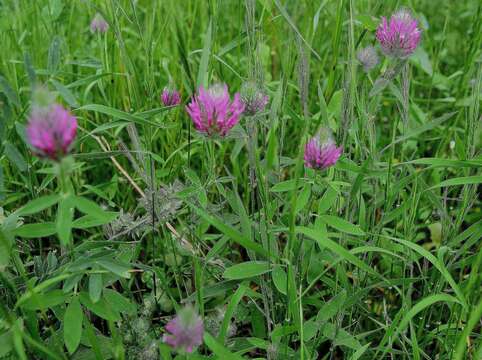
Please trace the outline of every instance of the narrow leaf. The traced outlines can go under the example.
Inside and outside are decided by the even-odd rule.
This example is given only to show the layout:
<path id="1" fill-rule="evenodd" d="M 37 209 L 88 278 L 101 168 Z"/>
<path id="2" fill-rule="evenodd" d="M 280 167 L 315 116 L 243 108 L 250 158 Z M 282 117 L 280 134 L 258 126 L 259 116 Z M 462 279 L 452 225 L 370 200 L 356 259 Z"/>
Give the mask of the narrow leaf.
<path id="1" fill-rule="evenodd" d="M 54 235 L 57 231 L 56 224 L 53 222 L 46 222 L 42 223 L 25 224 L 14 230 L 14 235 L 25 238 L 40 238 L 49 236 Z"/>
<path id="2" fill-rule="evenodd" d="M 268 256 L 268 252 L 261 246 L 253 241 L 245 238 L 239 231 L 226 224 L 221 220 L 214 216 L 207 213 L 203 210 L 191 204 L 189 204 L 196 214 L 198 215 L 215 227 L 220 231 L 242 246 L 257 253 L 266 257 Z"/>
<path id="3" fill-rule="evenodd" d="M 81 338 L 82 334 L 83 314 L 79 300 L 78 296 L 74 296 L 68 306 L 65 312 L 63 322 L 63 329 L 64 341 L 69 354 L 73 354 L 77 349 L 80 343 Z"/>
<path id="4" fill-rule="evenodd" d="M 309 237 L 318 242 L 321 247 L 325 247 L 334 252 L 343 258 L 347 261 L 355 265 L 361 269 L 376 276 L 381 276 L 372 269 L 372 268 L 352 254 L 342 246 L 321 234 L 316 230 L 304 227 L 297 227 L 295 232 L 301 233 Z"/>
<path id="5" fill-rule="evenodd" d="M 62 245 L 67 245 L 71 240 L 71 234 L 73 218 L 74 207 L 73 206 L 73 196 L 68 196 L 61 199 L 58 206 L 56 224 L 56 228 L 59 239 Z"/>
<path id="6" fill-rule="evenodd" d="M 102 274 L 98 273 L 94 273 L 89 275 L 89 296 L 93 303 L 97 303 L 100 300 L 102 292 L 103 285 Z"/>
<path id="7" fill-rule="evenodd" d="M 33 200 L 29 202 L 25 205 L 16 211 L 17 216 L 25 216 L 35 214 L 56 204 L 60 199 L 60 195 L 55 194 L 53 195 L 47 195 Z"/>
<path id="8" fill-rule="evenodd" d="M 463 185 L 478 184 L 482 183 L 482 176 L 469 176 L 467 177 L 462 177 L 449 179 L 441 182 L 437 185 L 434 186 L 430 189 L 441 187 L 456 186 Z"/>
<path id="9" fill-rule="evenodd" d="M 242 357 L 231 352 L 221 344 L 207 332 L 205 332 L 204 335 L 204 341 L 207 347 L 217 356 L 222 359 L 237 360 L 242 360 Z"/>
<path id="10" fill-rule="evenodd" d="M 323 215 L 319 218 L 328 225 L 342 232 L 350 234 L 355 235 L 363 236 L 365 233 L 359 227 L 359 226 L 351 224 L 351 223 L 341 218 L 335 216 L 329 215 Z"/>
<path id="11" fill-rule="evenodd" d="M 4 143 L 4 153 L 10 161 L 11 163 L 17 167 L 20 172 L 25 172 L 27 169 L 27 163 L 24 158 L 23 156 L 17 148 L 16 146 L 7 141 L 7 142 Z"/>
<path id="12" fill-rule="evenodd" d="M 258 261 L 250 261 L 237 264 L 226 269 L 223 275 L 227 279 L 243 279 L 252 277 L 260 275 L 268 272 L 271 270 L 268 262 Z"/>
<path id="13" fill-rule="evenodd" d="M 212 23 L 210 20 L 208 27 L 204 40 L 204 47 L 202 52 L 201 59 L 198 72 L 197 85 L 199 87 L 203 86 L 205 89 L 208 85 L 208 72 L 209 60 L 211 51 L 212 35 Z"/>

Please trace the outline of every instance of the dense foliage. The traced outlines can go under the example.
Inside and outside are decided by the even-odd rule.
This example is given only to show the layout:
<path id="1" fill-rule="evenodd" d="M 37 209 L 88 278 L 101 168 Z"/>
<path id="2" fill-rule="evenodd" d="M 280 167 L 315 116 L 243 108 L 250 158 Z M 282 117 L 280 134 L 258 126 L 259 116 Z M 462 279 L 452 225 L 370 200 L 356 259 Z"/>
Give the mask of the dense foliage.
<path id="1" fill-rule="evenodd" d="M 109 0 L 2 0 L 0 8 L 0 358 L 18 359 L 481 359 L 482 269 L 481 171 L 482 7 L 480 1 L 312 0 Z"/>

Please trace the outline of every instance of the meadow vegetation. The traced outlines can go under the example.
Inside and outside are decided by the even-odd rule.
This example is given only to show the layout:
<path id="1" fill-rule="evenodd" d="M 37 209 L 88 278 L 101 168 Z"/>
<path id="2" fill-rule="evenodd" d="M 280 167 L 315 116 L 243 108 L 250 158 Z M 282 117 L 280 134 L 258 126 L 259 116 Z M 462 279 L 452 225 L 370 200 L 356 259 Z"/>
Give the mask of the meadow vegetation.
<path id="1" fill-rule="evenodd" d="M 482 359 L 481 322 L 482 313 L 481 184 L 482 5 L 479 1 L 315 0 L 70 0 L 1 0 L 0 5 L 0 359 L 416 359 Z"/>

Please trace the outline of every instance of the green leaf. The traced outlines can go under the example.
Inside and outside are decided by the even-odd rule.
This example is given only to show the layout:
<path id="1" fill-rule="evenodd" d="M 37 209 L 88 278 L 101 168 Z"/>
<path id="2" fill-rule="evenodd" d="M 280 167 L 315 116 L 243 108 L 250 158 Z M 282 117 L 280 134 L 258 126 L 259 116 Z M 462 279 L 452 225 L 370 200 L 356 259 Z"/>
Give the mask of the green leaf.
<path id="1" fill-rule="evenodd" d="M 64 342 L 69 353 L 69 354 L 73 354 L 77 349 L 80 343 L 82 332 L 83 317 L 83 312 L 79 301 L 78 296 L 74 296 L 67 307 L 64 315 L 63 324 L 63 330 Z"/>
<path id="2" fill-rule="evenodd" d="M 244 359 L 240 356 L 236 354 L 232 353 L 226 348 L 222 345 L 206 331 L 204 334 L 204 341 L 207 347 L 217 356 L 222 359 L 237 360 L 241 360 Z"/>
<path id="3" fill-rule="evenodd" d="M 270 271 L 270 265 L 268 262 L 260 261 L 247 261 L 249 262 L 244 262 L 230 267 L 225 270 L 223 276 L 227 279 L 243 279 L 252 277 L 260 275 L 266 273 Z"/>
<path id="4" fill-rule="evenodd" d="M 341 328 L 337 328 L 334 324 L 330 323 L 326 323 L 323 328 L 323 335 L 334 341 L 334 345 L 339 346 L 345 346 L 351 349 L 357 350 L 362 347 L 358 340 L 352 335 L 345 330 Z"/>
<path id="5" fill-rule="evenodd" d="M 56 226 L 57 233 L 61 244 L 65 246 L 71 242 L 71 232 L 73 219 L 74 207 L 74 198 L 71 196 L 66 196 L 60 200 L 58 207 L 57 213 Z"/>
<path id="6" fill-rule="evenodd" d="M 3 201 L 5 198 L 5 193 L 4 178 L 4 174 L 3 167 L 0 163 L 0 201 Z M 1 138 L 0 140 L 1 142 Z"/>
<path id="7" fill-rule="evenodd" d="M 296 332 L 297 328 L 295 325 L 277 325 L 270 335 L 273 341 L 277 341 L 283 337 L 284 337 Z"/>
<path id="8" fill-rule="evenodd" d="M 103 285 L 102 274 L 98 273 L 91 273 L 89 277 L 89 296 L 93 303 L 97 303 L 100 299 L 102 294 Z"/>
<path id="9" fill-rule="evenodd" d="M 408 164 L 412 164 L 429 165 L 432 167 L 472 167 L 476 168 L 478 167 L 482 167 L 482 159 L 460 160 L 449 159 L 437 158 L 419 158 L 421 159 L 416 159 L 408 162 L 399 164 L 399 165 Z"/>
<path id="10" fill-rule="evenodd" d="M 292 30 L 299 36 L 299 39 L 303 41 L 303 42 L 317 59 L 317 60 L 321 61 L 321 58 L 319 54 L 314 50 L 309 42 L 303 37 L 301 33 L 296 26 L 295 22 L 293 21 L 285 8 L 280 2 L 279 0 L 274 0 L 274 2 L 281 14 L 285 19 L 287 23 L 291 26 Z"/>
<path id="11" fill-rule="evenodd" d="M 137 114 L 132 114 L 110 107 L 104 105 L 96 104 L 89 104 L 78 108 L 77 107 L 76 111 L 92 111 L 107 115 L 115 119 L 119 119 L 124 120 L 135 123 L 141 125 L 145 125 L 157 127 L 162 127 L 161 123 L 148 120 L 142 117 Z M 108 125 L 107 123 L 103 126 Z"/>
<path id="12" fill-rule="evenodd" d="M 58 19 L 58 18 L 61 14 L 64 7 L 64 4 L 62 0 L 49 0 L 48 2 L 47 0 L 47 5 L 42 8 L 42 15 L 44 19 L 44 21 L 47 20 L 54 21 Z"/>
<path id="13" fill-rule="evenodd" d="M 287 294 L 287 277 L 286 273 L 281 266 L 278 265 L 273 268 L 272 275 L 273 281 L 275 286 L 279 292 L 285 295 Z"/>
<path id="14" fill-rule="evenodd" d="M 334 297 L 328 302 L 323 305 L 318 312 L 317 317 L 316 316 L 317 321 L 327 321 L 333 317 L 342 310 L 346 300 L 347 295 L 346 290 L 343 289 L 341 292 Z"/>
<path id="15" fill-rule="evenodd" d="M 208 84 L 208 72 L 209 60 L 211 51 L 212 35 L 212 23 L 210 20 L 208 27 L 204 40 L 204 46 L 202 52 L 198 73 L 197 82 L 197 86 L 207 88 Z"/>
<path id="16" fill-rule="evenodd" d="M 247 289 L 247 285 L 243 282 L 236 291 L 232 297 L 228 305 L 224 316 L 219 334 L 218 339 L 221 344 L 224 344 L 227 331 L 231 322 L 231 319 L 234 315 L 235 310 L 238 304 L 241 300 L 245 293 Z"/>
<path id="17" fill-rule="evenodd" d="M 376 30 L 378 26 L 380 21 L 376 18 L 371 15 L 365 14 L 359 14 L 356 18 L 363 26 L 366 29 L 370 31 L 374 31 Z"/>
<path id="18" fill-rule="evenodd" d="M 28 301 L 34 296 L 42 293 L 42 291 L 47 289 L 60 282 L 72 276 L 72 275 L 67 273 L 63 273 L 63 274 L 50 278 L 37 285 L 33 288 L 29 288 L 26 292 L 19 297 L 16 303 L 14 308 L 16 309 L 21 306 Z M 50 301 L 48 298 L 46 301 Z M 57 290 L 60 291 L 62 290 Z"/>
<path id="19" fill-rule="evenodd" d="M 401 71 L 405 65 L 405 61 L 397 61 L 392 67 L 387 69 L 383 74 L 376 79 L 374 84 L 372 88 L 369 93 L 369 98 L 372 98 L 382 92 Z"/>
<path id="20" fill-rule="evenodd" d="M 120 321 L 121 319 L 118 311 L 111 307 L 109 305 L 106 301 L 102 298 L 95 303 L 92 302 L 89 296 L 86 292 L 80 292 L 80 300 L 83 305 L 88 309 L 98 316 L 106 320 L 115 321 Z"/>
<path id="21" fill-rule="evenodd" d="M 98 218 L 94 215 L 86 215 L 77 219 L 73 222 L 72 227 L 76 229 L 85 229 L 89 228 L 103 225 L 109 223 L 119 216 L 117 212 L 106 212 L 106 216 L 104 218 L 100 219 Z"/>
<path id="22" fill-rule="evenodd" d="M 480 322 L 482 315 L 482 297 L 476 306 L 474 305 L 473 309 L 464 328 L 458 337 L 457 343 L 455 351 L 454 360 L 460 360 L 464 359 L 464 355 L 467 344 L 467 340 L 473 330 Z M 479 346 L 479 354 L 481 348 Z M 474 358 L 481 358 L 476 356 Z"/>
<path id="23" fill-rule="evenodd" d="M 416 304 L 407 312 L 406 309 L 402 309 L 399 311 L 404 313 L 403 317 L 399 324 L 397 324 L 394 322 L 386 332 L 384 337 L 378 347 L 380 349 L 384 348 L 386 341 L 390 338 L 391 342 L 395 341 L 395 340 L 405 329 L 411 320 L 421 311 L 437 302 L 444 302 L 448 303 L 451 302 L 460 303 L 457 299 L 447 294 L 434 294 L 436 295 L 431 295 L 423 299 Z M 389 350 L 389 347 L 385 347 L 385 350 L 380 358 L 384 358 L 385 353 Z M 376 353 L 374 358 L 378 358 Z"/>
<path id="24" fill-rule="evenodd" d="M 226 224 L 223 221 L 216 217 L 207 213 L 203 210 L 193 205 L 188 203 L 197 215 L 201 217 L 227 236 L 231 238 L 231 239 L 247 249 L 251 250 L 263 256 L 268 257 L 268 253 L 263 247 L 251 240 L 247 239 L 237 230 Z"/>
<path id="25" fill-rule="evenodd" d="M 416 136 L 433 129 L 442 124 L 446 121 L 453 117 L 458 112 L 450 112 L 452 113 L 447 113 L 420 126 L 414 129 L 407 132 L 402 136 L 398 137 L 395 141 L 392 142 L 383 149 L 382 148 L 382 152 L 395 145 L 400 142 L 404 142 L 409 139 Z"/>
<path id="26" fill-rule="evenodd" d="M 96 262 L 104 268 L 109 271 L 121 277 L 129 279 L 130 275 L 129 271 L 131 268 L 130 266 L 119 261 L 113 260 L 100 260 Z"/>
<path id="27" fill-rule="evenodd" d="M 343 247 L 337 243 L 333 241 L 317 230 L 304 227 L 297 227 L 296 230 L 297 233 L 301 233 L 311 238 L 316 241 L 322 247 L 327 248 L 343 258 L 347 261 L 355 265 L 361 269 L 373 275 L 380 277 L 380 275 L 365 263 L 352 254 L 347 250 Z"/>
<path id="28" fill-rule="evenodd" d="M 370 345 L 370 343 L 367 344 L 359 348 L 349 359 L 350 360 L 358 360 L 366 351 L 369 347 Z"/>
<path id="29" fill-rule="evenodd" d="M 17 216 L 25 216 L 37 213 L 54 205 L 60 200 L 60 195 L 55 194 L 53 195 L 47 195 L 33 200 L 29 202 L 25 205 L 16 211 Z"/>
<path id="30" fill-rule="evenodd" d="M 14 145 L 7 141 L 4 144 L 4 153 L 10 161 L 11 163 L 17 167 L 20 172 L 25 172 L 27 169 L 27 163 L 24 158 L 23 156 L 18 149 Z"/>
<path id="31" fill-rule="evenodd" d="M 24 238 L 40 238 L 50 236 L 56 234 L 57 232 L 56 224 L 53 222 L 46 222 L 42 223 L 25 224 L 14 230 L 14 235 Z"/>
<path id="32" fill-rule="evenodd" d="M 110 214 L 104 210 L 96 203 L 84 197 L 76 196 L 75 199 L 75 206 L 78 210 L 87 215 L 91 215 L 99 220 L 103 220 L 110 219 Z"/>
<path id="33" fill-rule="evenodd" d="M 411 62 L 416 64 L 417 65 L 430 76 L 434 75 L 433 74 L 433 69 L 432 64 L 427 52 L 425 50 L 422 46 L 418 46 L 417 48 L 410 58 Z"/>
<path id="34" fill-rule="evenodd" d="M 64 294 L 62 290 L 53 290 L 49 292 L 43 293 L 32 294 L 32 296 L 22 304 L 22 308 L 29 310 L 45 310 L 52 307 L 56 306 L 65 302 L 66 294 Z"/>
<path id="35" fill-rule="evenodd" d="M 34 67 L 33 68 L 31 57 L 29 53 L 25 51 L 24 56 L 24 63 L 27 75 L 28 75 L 29 82 L 32 88 L 36 83 L 36 73 Z"/>
<path id="36" fill-rule="evenodd" d="M 3 272 L 5 267 L 9 264 L 10 260 L 11 251 L 12 243 L 10 239 L 5 235 L 1 228 L 0 229 L 0 271 L 2 271 Z"/>
<path id="37" fill-rule="evenodd" d="M 457 284 L 443 263 L 440 262 L 435 256 L 425 249 L 419 245 L 402 239 L 391 237 L 387 237 L 393 240 L 412 249 L 424 257 L 436 267 L 437 269 L 453 289 L 458 298 L 460 303 L 467 309 L 468 309 L 467 301 L 459 286 Z"/>
<path id="38" fill-rule="evenodd" d="M 304 209 L 310 198 L 311 192 L 311 186 L 306 184 L 298 197 L 296 202 L 296 206 L 295 210 L 297 213 Z"/>
<path id="39" fill-rule="evenodd" d="M 199 309 L 201 316 L 204 316 L 204 303 L 203 299 L 204 295 L 203 276 L 204 269 L 203 269 L 198 258 L 193 258 L 194 264 L 194 284 L 196 289 L 197 305 Z"/>
<path id="40" fill-rule="evenodd" d="M 48 61 L 47 68 L 48 70 L 51 74 L 57 71 L 58 67 L 60 63 L 60 52 L 61 38 L 58 36 L 54 36 L 50 45 L 48 53 Z"/>
<path id="41" fill-rule="evenodd" d="M 351 223 L 341 218 L 335 216 L 329 215 L 321 215 L 319 219 L 328 225 L 342 232 L 354 235 L 357 235 L 362 236 L 366 234 L 359 227 L 359 226 L 351 224 Z"/>
<path id="42" fill-rule="evenodd" d="M 102 356 L 109 348 L 102 347 L 100 340 L 103 338 L 99 338 L 95 331 L 94 327 L 89 321 L 85 321 L 85 330 L 86 336 L 88 340 L 88 345 L 89 343 L 93 351 L 89 354 L 90 356 L 86 359 L 90 360 L 95 358 L 95 360 L 103 360 L 107 357 Z"/>
<path id="43" fill-rule="evenodd" d="M 321 215 L 327 212 L 334 203 L 337 197 L 338 192 L 337 194 L 336 190 L 331 187 L 328 187 L 319 202 L 318 209 L 318 215 Z"/>
<path id="44" fill-rule="evenodd" d="M 6 96 L 10 103 L 15 105 L 20 108 L 20 101 L 18 96 L 9 83 L 6 78 L 0 75 L 0 89 Z"/>
<path id="45" fill-rule="evenodd" d="M 26 354 L 25 347 L 23 343 L 23 333 L 25 332 L 22 319 L 18 318 L 12 328 L 13 332 L 13 346 L 16 352 L 17 356 L 18 359 L 22 360 L 26 360 L 28 359 Z"/>
<path id="46" fill-rule="evenodd" d="M 69 89 L 59 82 L 54 79 L 51 80 L 51 81 L 56 89 L 57 90 L 68 105 L 76 109 L 79 105 L 74 95 Z"/>
<path id="47" fill-rule="evenodd" d="M 439 184 L 432 187 L 430 189 L 441 187 L 456 186 L 463 185 L 478 184 L 482 183 L 482 176 L 468 176 L 466 177 L 462 177 L 449 179 L 441 182 Z"/>
<path id="48" fill-rule="evenodd" d="M 116 291 L 108 288 L 105 288 L 103 292 L 103 296 L 108 305 L 117 312 L 124 313 L 128 315 L 135 315 L 137 311 L 136 305 L 120 294 Z"/>
<path id="49" fill-rule="evenodd" d="M 291 179 L 278 183 L 271 187 L 270 191 L 273 192 L 286 192 L 295 190 L 296 185 L 299 189 L 303 184 L 300 180 L 297 185 L 295 179 Z"/>
<path id="50" fill-rule="evenodd" d="M 12 334 L 11 330 L 5 332 L 0 335 L 0 358 L 3 358 L 10 353 L 13 349 Z"/>
<path id="51" fill-rule="evenodd" d="M 340 115 L 341 111 L 342 104 L 343 98 L 343 92 L 340 90 L 336 90 L 338 91 L 334 92 L 331 98 L 327 107 L 328 114 L 329 118 L 333 118 L 333 117 L 338 119 Z M 331 122 L 330 125 L 332 125 Z"/>

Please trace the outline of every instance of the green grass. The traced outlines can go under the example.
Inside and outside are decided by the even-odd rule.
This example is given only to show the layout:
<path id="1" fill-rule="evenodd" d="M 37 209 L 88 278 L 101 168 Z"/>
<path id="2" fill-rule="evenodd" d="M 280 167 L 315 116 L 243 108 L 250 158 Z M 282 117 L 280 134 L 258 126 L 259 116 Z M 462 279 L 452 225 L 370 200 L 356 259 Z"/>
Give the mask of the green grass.
<path id="1" fill-rule="evenodd" d="M 482 223 L 480 193 L 482 178 L 480 94 L 482 87 L 482 7 L 478 1 L 284 0 L 163 0 L 109 0 L 105 1 L 5 0 L 0 2 L 0 303 L 0 359 L 217 359 L 478 359 L 482 358 L 481 324 Z M 265 113 L 252 118 L 243 118 L 227 139 L 208 141 L 196 133 L 184 108 L 196 87 L 225 81 L 234 94 L 247 79 L 262 82 L 271 99 Z M 72 156 L 58 166 L 33 156 L 25 137 L 34 84 L 45 84 L 78 119 L 79 129 Z M 357 49 L 376 43 L 374 33 L 379 21 L 404 5 L 413 10 L 423 29 L 422 41 L 417 51 L 383 89 L 372 86 L 395 62 L 381 55 L 381 63 L 367 75 L 356 60 Z M 192 303 L 205 321 L 204 343 L 192 355 L 178 354 L 162 342 L 164 326 L 184 303 Z M 337 165 L 321 172 L 303 167 L 304 144 L 321 126 L 331 128 L 344 153 Z M 168 83 L 180 89 L 184 103 L 177 108 L 164 108 L 158 97 Z M 89 23 L 99 10 L 111 25 L 106 34 L 90 34 Z"/>

